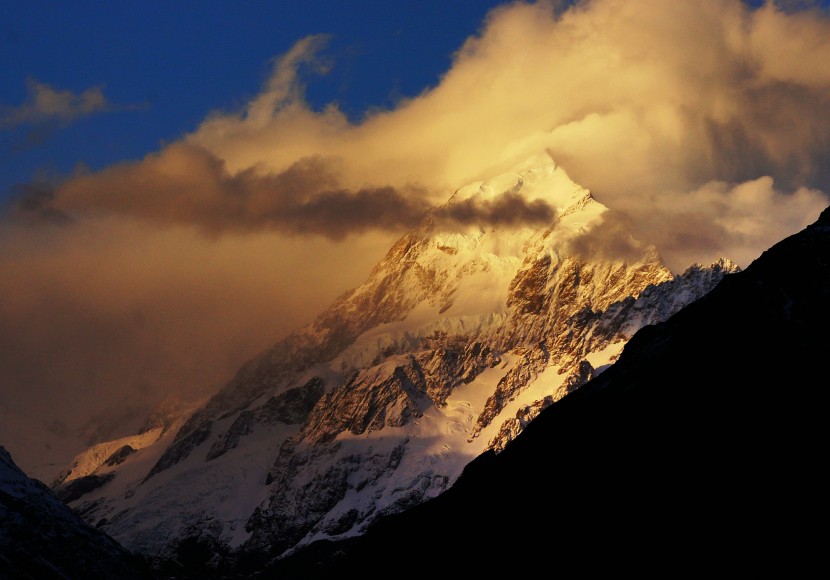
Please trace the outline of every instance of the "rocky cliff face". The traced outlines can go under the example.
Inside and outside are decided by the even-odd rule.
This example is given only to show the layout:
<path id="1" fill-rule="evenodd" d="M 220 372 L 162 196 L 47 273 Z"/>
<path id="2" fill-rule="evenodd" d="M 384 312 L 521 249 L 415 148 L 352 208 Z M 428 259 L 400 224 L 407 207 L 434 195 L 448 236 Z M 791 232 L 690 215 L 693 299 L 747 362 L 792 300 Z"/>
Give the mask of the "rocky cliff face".
<path id="1" fill-rule="evenodd" d="M 514 572 L 518 563 L 545 559 L 560 570 L 577 569 L 589 575 L 665 575 L 667 564 L 705 575 L 713 569 L 788 576 L 808 575 L 825 561 L 824 541 L 806 521 L 825 515 L 827 479 L 822 458 L 826 453 L 826 372 L 822 364 L 830 345 L 830 207 L 815 224 L 772 247 L 742 272 L 726 278 L 714 290 L 664 322 L 644 328 L 627 345 L 618 362 L 583 387 L 544 410 L 501 454 L 485 453 L 471 463 L 453 487 L 427 506 L 381 522 L 349 546 L 347 555 L 328 569 L 306 567 L 302 576 L 381 578 L 410 556 L 450 545 L 453 554 L 476 556 L 445 558 L 440 569 L 443 576 L 488 577 Z M 709 276 L 696 267 L 690 277 L 704 281 Z M 494 553 L 481 557 L 483 545 Z"/>
<path id="2" fill-rule="evenodd" d="M 553 206 L 556 218 L 542 227 L 461 224 L 438 212 L 395 244 L 362 285 L 343 295 L 314 321 L 244 366 L 229 384 L 178 428 L 159 432 L 153 444 L 118 456 L 118 462 L 103 462 L 91 475 L 112 477 L 71 504 L 131 548 L 150 554 L 173 554 L 183 541 L 202 541 L 215 554 L 257 553 L 275 557 L 318 539 L 346 537 L 360 533 L 381 515 L 396 512 L 440 494 L 457 478 L 467 463 L 487 449 L 500 450 L 545 407 L 580 386 L 612 363 L 628 339 L 641 327 L 664 319 L 710 290 L 734 265 L 725 260 L 706 268 L 696 265 L 677 277 L 663 266 L 651 248 L 638 246 L 637 256 L 623 261 L 573 254 L 572 243 L 601 224 L 605 208 L 554 165 L 531 165 L 509 174 L 459 189 L 448 204 L 493 199 L 508 193 Z"/>

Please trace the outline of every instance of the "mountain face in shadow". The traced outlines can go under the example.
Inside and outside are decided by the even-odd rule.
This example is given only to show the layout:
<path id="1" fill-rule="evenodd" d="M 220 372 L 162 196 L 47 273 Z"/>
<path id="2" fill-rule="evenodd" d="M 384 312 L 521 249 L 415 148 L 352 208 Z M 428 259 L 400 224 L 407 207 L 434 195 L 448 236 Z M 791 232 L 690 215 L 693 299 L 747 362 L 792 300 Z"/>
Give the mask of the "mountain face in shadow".
<path id="1" fill-rule="evenodd" d="M 152 577 L 149 569 L 140 558 L 131 554 L 102 532 L 88 525 L 56 498 L 45 485 L 26 476 L 17 466 L 4 448 L 0 446 L 0 579 L 88 578 L 108 578 L 135 579 Z"/>
<path id="2" fill-rule="evenodd" d="M 318 569 L 325 576 L 358 572 L 365 577 L 384 576 L 392 569 L 437 569 L 441 574 L 490 575 L 497 571 L 527 572 L 542 569 L 552 574 L 622 571 L 657 574 L 768 571 L 792 574 L 816 564 L 824 550 L 819 531 L 826 517 L 827 408 L 824 402 L 829 383 L 825 366 L 830 352 L 830 209 L 826 209 L 815 224 L 775 245 L 741 273 L 728 276 L 712 291 L 665 322 L 644 328 L 631 339 L 617 363 L 593 381 L 549 407 L 498 455 L 489 451 L 471 463 L 451 490 L 428 503 L 380 522 L 332 568 Z"/>

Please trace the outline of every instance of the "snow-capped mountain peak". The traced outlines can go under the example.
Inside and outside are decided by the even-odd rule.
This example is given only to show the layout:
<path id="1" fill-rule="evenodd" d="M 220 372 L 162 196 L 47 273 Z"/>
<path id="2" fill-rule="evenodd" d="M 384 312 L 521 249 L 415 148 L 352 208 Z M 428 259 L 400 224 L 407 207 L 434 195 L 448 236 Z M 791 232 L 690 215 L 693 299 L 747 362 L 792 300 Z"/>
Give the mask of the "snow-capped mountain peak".
<path id="1" fill-rule="evenodd" d="M 662 320 L 706 292 L 735 267 L 725 260 L 707 268 L 696 266 L 677 277 L 661 264 L 654 249 L 636 242 L 626 259 L 573 252 L 573 243 L 598 225 L 606 208 L 551 162 L 536 159 L 506 174 L 460 187 L 424 224 L 402 236 L 361 285 L 343 295 L 313 321 L 244 366 L 227 386 L 185 421 L 174 437 L 171 432 L 145 446 L 133 445 L 119 463 L 95 469 L 87 476 L 108 476 L 98 487 L 73 500 L 73 505 L 130 548 L 163 556 L 187 538 L 209 543 L 214 553 L 248 551 L 277 556 L 315 540 L 360 534 L 374 519 L 438 495 L 457 478 L 466 464 L 486 449 L 501 449 L 543 408 L 577 388 L 612 363 L 635 331 L 645 325 Z M 511 211 L 522 219 L 506 219 Z"/>

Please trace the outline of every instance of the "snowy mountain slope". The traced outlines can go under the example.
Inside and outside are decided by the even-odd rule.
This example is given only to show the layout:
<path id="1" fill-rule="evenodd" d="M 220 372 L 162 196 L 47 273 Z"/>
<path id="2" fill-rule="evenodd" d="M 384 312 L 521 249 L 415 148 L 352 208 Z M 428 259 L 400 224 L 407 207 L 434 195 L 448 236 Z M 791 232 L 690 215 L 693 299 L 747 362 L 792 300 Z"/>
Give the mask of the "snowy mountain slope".
<path id="1" fill-rule="evenodd" d="M 382 578 L 412 555 L 446 549 L 456 556 L 443 559 L 442 576 L 490 577 L 513 573 L 524 562 L 547 558 L 552 566 L 596 576 L 627 574 L 662 576 L 677 568 L 705 577 L 715 570 L 755 575 L 808 576 L 826 563 L 826 544 L 813 524 L 824 521 L 827 511 L 826 441 L 826 371 L 821 363 L 830 347 L 830 207 L 815 224 L 773 246 L 742 272 L 728 277 L 712 291 L 665 322 L 641 330 L 628 344 L 616 364 L 579 390 L 548 408 L 500 454 L 487 453 L 471 463 L 453 487 L 434 501 L 384 521 L 350 545 L 350 554 L 331 567 L 307 566 L 301 576 L 284 575 L 277 569 L 267 571 L 283 577 L 343 577 Z"/>
<path id="2" fill-rule="evenodd" d="M 19 458 L 16 462 L 27 475 L 44 482 L 51 482 L 60 477 L 73 457 L 94 445 L 133 435 L 142 430 L 149 415 L 156 413 L 151 405 L 140 400 L 140 395 L 125 398 L 87 417 L 71 422 L 67 422 L 49 417 L 49 413 L 35 413 L 11 400 L 3 400 L 0 392 L 0 439 L 14 457 Z M 166 405 L 179 405 L 171 400 L 159 406 L 161 410 Z"/>
<path id="3" fill-rule="evenodd" d="M 605 209 L 555 165 L 536 159 L 512 173 L 459 188 L 445 207 L 397 242 L 364 283 L 341 297 L 314 321 L 244 366 L 230 383 L 179 428 L 118 458 L 121 462 L 84 471 L 86 476 L 109 477 L 71 502 L 75 508 L 133 550 L 170 559 L 185 539 L 204 543 L 215 561 L 236 552 L 278 555 L 321 538 L 339 538 L 358 534 L 381 515 L 402 510 L 443 492 L 459 475 L 466 464 L 488 448 L 501 449 L 543 408 L 577 388 L 612 363 L 632 334 L 644 325 L 664 319 L 702 295 L 736 267 L 726 260 L 707 268 L 696 265 L 677 277 L 661 265 L 653 249 L 640 245 L 636 258 L 584 257 L 572 251 L 573 241 L 600 224 Z M 497 200 L 517 195 L 529 205 L 542 201 L 556 211 L 550 222 L 539 226 L 465 223 L 453 218 L 452 207 Z M 127 444 L 119 441 L 105 448 L 113 453 Z"/>
<path id="4" fill-rule="evenodd" d="M 16 465 L 6 450 L 0 446 L 0 541 L 0 578 L 141 578 L 150 577 L 149 569 L 140 561 L 104 534 L 85 523 L 62 503 L 41 483 L 26 476 Z"/>

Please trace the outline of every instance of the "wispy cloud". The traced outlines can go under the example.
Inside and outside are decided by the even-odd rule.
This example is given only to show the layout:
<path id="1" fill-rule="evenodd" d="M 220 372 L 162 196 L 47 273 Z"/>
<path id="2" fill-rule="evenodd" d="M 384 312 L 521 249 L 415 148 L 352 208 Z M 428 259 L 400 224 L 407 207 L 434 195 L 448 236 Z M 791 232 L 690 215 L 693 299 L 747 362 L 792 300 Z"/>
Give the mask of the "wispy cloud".
<path id="1" fill-rule="evenodd" d="M 27 83 L 28 93 L 27 99 L 19 106 L 0 106 L 0 129 L 8 129 L 23 125 L 36 124 L 55 121 L 68 124 L 82 117 L 110 110 L 111 106 L 103 93 L 102 87 L 91 87 L 80 93 L 57 89 L 33 79 L 29 79 Z"/>
<path id="2" fill-rule="evenodd" d="M 556 216 L 554 208 L 542 199 L 527 200 L 518 193 L 506 192 L 494 198 L 482 199 L 476 196 L 459 201 L 454 201 L 436 210 L 437 215 L 456 223 L 463 225 L 485 225 L 504 226 L 527 225 L 548 225 L 552 224 Z"/>

